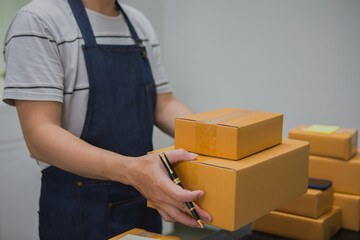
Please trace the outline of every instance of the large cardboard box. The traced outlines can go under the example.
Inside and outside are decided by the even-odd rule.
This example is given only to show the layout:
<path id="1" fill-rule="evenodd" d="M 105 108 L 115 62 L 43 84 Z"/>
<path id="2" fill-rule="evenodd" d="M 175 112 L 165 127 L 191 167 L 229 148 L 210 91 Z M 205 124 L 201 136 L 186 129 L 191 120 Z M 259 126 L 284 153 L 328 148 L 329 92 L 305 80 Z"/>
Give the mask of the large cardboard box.
<path id="1" fill-rule="evenodd" d="M 181 240 L 181 238 L 173 236 L 165 236 L 160 234 L 149 232 L 145 230 L 137 228 L 132 229 L 122 234 L 116 236 L 108 240 L 118 240 L 128 235 L 133 235 L 141 237 L 152 238 L 152 239 L 171 240 Z"/>
<path id="2" fill-rule="evenodd" d="M 299 196 L 307 191 L 308 175 L 308 155 L 309 147 L 308 143 L 302 141 L 290 140 L 284 139 L 282 144 L 258 153 L 238 161 L 233 161 L 205 156 L 200 156 L 194 161 L 181 162 L 175 165 L 174 169 L 181 181 L 185 189 L 194 190 L 203 190 L 206 194 L 196 203 L 203 209 L 209 212 L 212 217 L 212 221 L 211 225 L 228 230 L 233 231 L 247 224 L 272 210 L 277 208 L 290 200 Z M 156 151 L 157 152 L 174 149 L 172 147 Z"/>
<path id="3" fill-rule="evenodd" d="M 309 160 L 309 177 L 317 178 L 328 179 L 333 181 L 333 187 L 335 192 L 339 192 L 360 195 L 360 153 L 357 153 L 353 158 L 348 161 L 340 161 L 336 159 L 329 158 L 310 155 Z"/>
<path id="4" fill-rule="evenodd" d="M 306 193 L 295 199 L 289 202 L 277 209 L 279 211 L 297 215 L 313 218 L 317 218 L 332 208 L 333 202 L 333 195 L 334 191 L 332 186 L 324 191 L 315 189 L 309 189 Z"/>
<path id="5" fill-rule="evenodd" d="M 339 193 L 334 193 L 334 205 L 341 207 L 342 222 L 342 226 L 343 228 L 355 231 L 359 231 L 360 229 L 360 195 L 355 195 Z"/>
<path id="6" fill-rule="evenodd" d="M 316 240 L 327 240 L 331 238 L 336 232 L 340 230 L 341 226 L 341 209 L 337 207 L 333 207 L 331 210 L 324 214 L 318 219 L 309 218 L 295 215 L 281 212 L 273 211 L 259 219 L 253 222 L 252 226 L 253 230 L 264 232 L 293 239 Z"/>
<path id="7" fill-rule="evenodd" d="M 224 108 L 216 110 L 192 115 L 182 118 L 175 119 L 175 147 L 184 149 L 193 152 L 210 156 L 236 160 L 281 143 L 282 137 L 283 114 L 264 112 L 246 110 L 234 108 Z"/>
<path id="8" fill-rule="evenodd" d="M 288 135 L 290 139 L 295 139 L 307 141 L 310 143 L 310 154 L 313 155 L 323 156 L 336 158 L 346 160 L 350 159 L 356 152 L 357 147 L 358 135 L 358 131 L 355 129 L 348 129 L 340 128 L 334 132 L 330 133 L 314 132 L 308 130 L 310 126 L 301 125 L 296 128 L 289 131 Z"/>

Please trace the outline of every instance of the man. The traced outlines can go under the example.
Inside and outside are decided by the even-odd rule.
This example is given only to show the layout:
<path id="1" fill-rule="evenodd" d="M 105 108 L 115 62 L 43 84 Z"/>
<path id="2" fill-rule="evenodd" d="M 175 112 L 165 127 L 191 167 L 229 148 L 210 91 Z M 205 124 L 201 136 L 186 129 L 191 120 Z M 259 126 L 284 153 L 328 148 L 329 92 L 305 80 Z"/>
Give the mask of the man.
<path id="1" fill-rule="evenodd" d="M 154 122 L 162 131 L 174 135 L 174 118 L 193 113 L 173 96 L 162 67 L 159 47 L 151 25 L 143 15 L 131 7 L 119 4 L 113 0 L 34 0 L 17 13 L 8 31 L 4 46 L 7 71 L 4 90 L 4 101 L 16 106 L 25 140 L 32 156 L 37 159 L 43 170 L 39 217 L 39 231 L 41 239 L 105 239 L 135 227 L 145 228 L 150 231 L 161 232 L 160 218 L 156 211 L 146 207 L 146 199 L 151 202 L 166 221 L 176 221 L 194 227 L 198 226 L 197 222 L 187 214 L 185 202 L 198 200 L 204 194 L 201 190 L 193 191 L 183 190 L 172 182 L 164 169 L 158 155 L 145 153 L 152 150 L 152 130 Z M 197 155 L 181 150 L 166 152 L 171 163 L 195 159 Z M 197 207 L 200 217 L 207 222 L 211 221 L 211 215 Z"/>

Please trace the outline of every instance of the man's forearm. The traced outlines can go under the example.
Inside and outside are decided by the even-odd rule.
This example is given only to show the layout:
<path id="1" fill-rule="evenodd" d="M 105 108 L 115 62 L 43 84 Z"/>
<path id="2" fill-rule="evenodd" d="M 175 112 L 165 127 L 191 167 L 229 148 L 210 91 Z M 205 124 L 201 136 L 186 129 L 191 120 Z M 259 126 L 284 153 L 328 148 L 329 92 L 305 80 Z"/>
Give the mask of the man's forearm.
<path id="1" fill-rule="evenodd" d="M 127 183 L 126 171 L 129 166 L 128 162 L 131 158 L 120 155 L 91 145 L 77 137 L 61 127 L 61 118 L 62 104 L 55 102 L 25 101 L 16 100 L 16 105 L 24 137 L 27 145 L 30 152 L 36 159 L 65 170 L 82 176 L 91 178 L 115 180 L 120 182 Z M 119 169 L 124 171 L 114 172 Z"/>
<path id="2" fill-rule="evenodd" d="M 123 156 L 110 151 L 104 150 L 89 144 L 77 137 L 73 135 L 64 129 L 55 125 L 48 124 L 43 126 L 38 127 L 31 135 L 27 137 L 28 146 L 31 153 L 36 159 L 65 170 L 85 177 L 98 179 L 119 181 L 128 184 L 126 173 L 129 166 L 128 162 L 132 159 L 129 157 Z M 121 169 L 122 171 L 115 172 L 115 171 Z"/>

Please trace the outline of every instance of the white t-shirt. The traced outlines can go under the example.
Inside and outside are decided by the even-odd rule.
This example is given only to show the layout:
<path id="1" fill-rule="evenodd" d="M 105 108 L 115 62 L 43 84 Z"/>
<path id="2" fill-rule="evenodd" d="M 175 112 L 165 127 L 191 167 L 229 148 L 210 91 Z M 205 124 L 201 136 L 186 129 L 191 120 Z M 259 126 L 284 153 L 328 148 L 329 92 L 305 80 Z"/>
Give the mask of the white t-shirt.
<path id="1" fill-rule="evenodd" d="M 84 43 L 81 33 L 67 0 L 34 0 L 17 12 L 7 32 L 4 45 L 4 55 L 7 68 L 5 80 L 3 101 L 13 106 L 15 99 L 30 100 L 55 101 L 63 103 L 62 120 L 62 127 L 79 137 L 83 127 L 86 113 L 89 89 L 89 83 L 82 49 L 81 47 Z M 159 94 L 173 91 L 165 74 L 161 60 L 160 48 L 154 31 L 150 23 L 141 12 L 127 5 L 121 4 L 146 48 L 158 95 Z M 121 14 L 116 17 L 109 17 L 90 10 L 86 9 L 97 43 L 102 44 L 133 45 L 134 43 L 126 23 Z M 46 168 L 48 164 L 40 163 L 41 168 Z"/>

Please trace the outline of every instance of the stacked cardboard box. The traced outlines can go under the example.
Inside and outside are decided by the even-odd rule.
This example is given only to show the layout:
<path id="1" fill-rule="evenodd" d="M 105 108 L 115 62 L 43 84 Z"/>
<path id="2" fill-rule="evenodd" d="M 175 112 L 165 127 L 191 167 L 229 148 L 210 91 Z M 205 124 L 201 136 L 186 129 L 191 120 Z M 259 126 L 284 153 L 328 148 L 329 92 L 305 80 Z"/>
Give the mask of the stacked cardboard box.
<path id="1" fill-rule="evenodd" d="M 309 126 L 301 125 L 289 131 L 289 138 L 294 139 L 308 141 L 310 144 L 310 155 L 315 155 L 344 160 L 348 160 L 354 156 L 356 152 L 357 148 L 358 140 L 358 131 L 355 129 L 349 129 L 341 128 L 336 126 L 316 125 Z"/>
<path id="2" fill-rule="evenodd" d="M 318 240 L 327 240 L 331 238 L 341 227 L 341 213 L 339 207 L 333 207 L 331 210 L 322 215 L 317 219 L 300 216 L 292 214 L 285 213 L 277 211 L 273 211 L 259 219 L 253 222 L 252 226 L 254 230 L 260 231 L 293 239 Z"/>
<path id="3" fill-rule="evenodd" d="M 224 108 L 216 110 L 192 115 L 182 118 L 175 119 L 175 148 L 182 148 L 188 151 L 211 156 L 235 160 L 245 157 L 281 143 L 282 139 L 283 114 L 256 111 L 233 108 Z"/>
<path id="4" fill-rule="evenodd" d="M 206 194 L 196 203 L 203 209 L 209 212 L 213 216 L 211 225 L 233 231 L 262 216 L 272 210 L 277 208 L 292 199 L 306 192 L 307 188 L 309 144 L 303 141 L 291 140 L 282 140 L 282 114 L 260 112 L 231 108 L 225 108 L 217 110 L 190 116 L 176 120 L 175 137 L 175 147 L 202 154 L 194 161 L 181 162 L 175 165 L 174 169 L 186 189 L 193 190 L 202 189 Z M 158 152 L 172 150 L 174 147 L 154 151 Z"/>
<path id="5" fill-rule="evenodd" d="M 291 201 L 286 204 L 253 222 L 252 226 L 253 230 L 260 231 L 289 238 L 300 239 L 313 239 L 326 240 L 331 238 L 341 227 L 341 212 L 339 207 L 333 207 L 333 188 L 331 187 L 324 191 L 315 189 L 308 189 L 307 193 Z"/>
<path id="6" fill-rule="evenodd" d="M 360 152 L 357 148 L 358 136 L 358 131 L 355 129 L 348 129 L 338 128 L 326 133 L 308 131 L 309 126 L 301 126 L 289 132 L 289 138 L 306 140 L 310 142 L 309 173 L 309 177 L 327 179 L 332 180 L 334 191 L 334 205 L 341 207 L 342 223 L 342 227 L 349 230 L 360 231 Z"/>
<path id="7" fill-rule="evenodd" d="M 297 215 L 316 219 L 326 212 L 332 208 L 333 200 L 333 195 L 334 191 L 332 186 L 324 191 L 316 189 L 309 188 L 307 192 L 301 196 L 291 201 L 276 210 L 279 211 Z"/>
<path id="8" fill-rule="evenodd" d="M 335 191 L 334 196 L 334 205 L 340 206 L 342 209 L 342 227 L 349 230 L 358 231 L 360 230 L 360 153 L 358 153 L 348 161 L 342 161 L 335 159 L 316 156 L 309 156 L 309 175 L 312 177 L 325 178 L 333 181 L 333 186 Z"/>
<path id="9" fill-rule="evenodd" d="M 257 220 L 253 224 L 253 229 L 291 238 L 312 239 L 328 239 L 342 227 L 352 230 L 358 231 L 360 226 L 360 195 L 353 194 L 360 194 L 360 154 L 356 155 L 358 132 L 356 129 L 345 129 L 335 126 L 314 125 L 310 126 L 302 125 L 289 131 L 289 138 L 306 141 L 310 143 L 309 171 L 309 177 L 324 179 L 328 179 L 333 181 L 333 187 L 325 191 L 309 189 L 307 193 L 300 197 L 290 202 L 267 215 Z M 331 208 L 332 202 L 334 202 L 334 206 Z"/>

